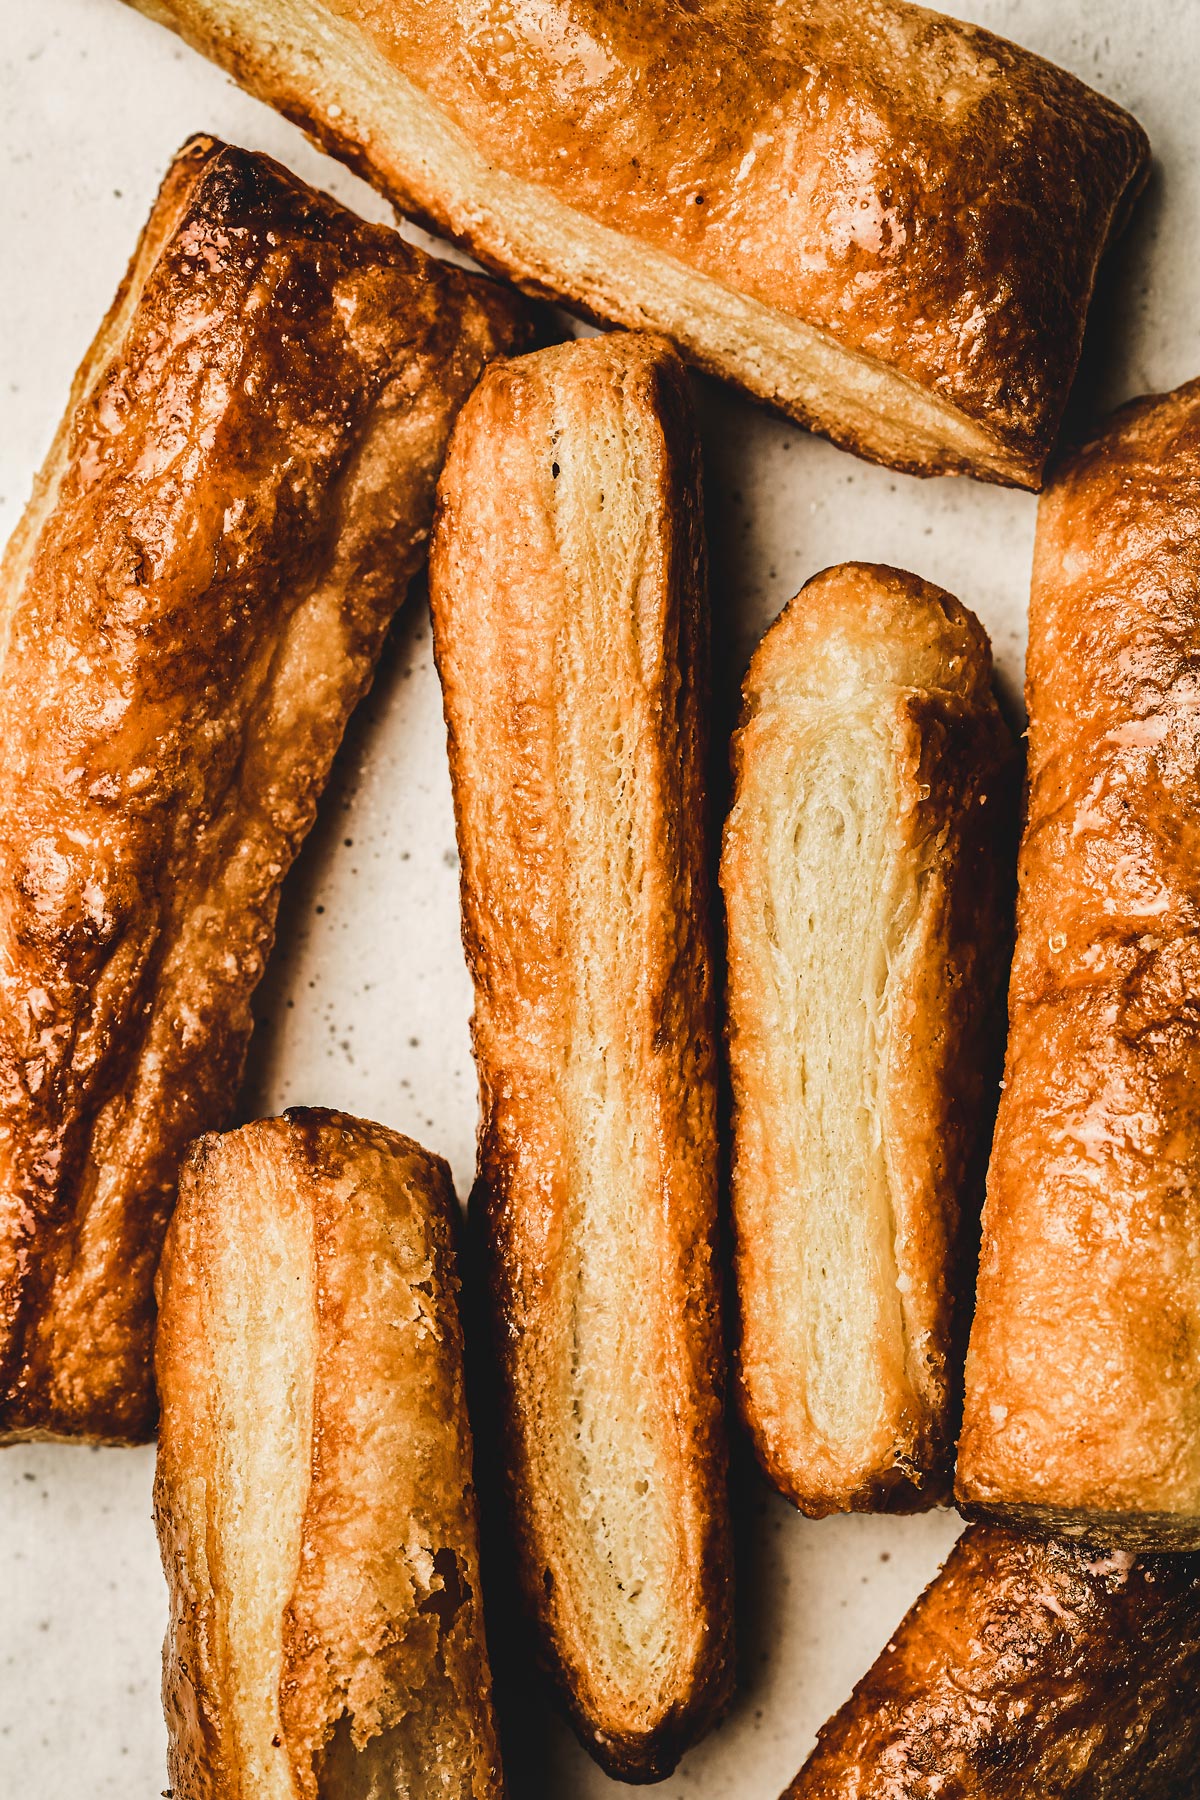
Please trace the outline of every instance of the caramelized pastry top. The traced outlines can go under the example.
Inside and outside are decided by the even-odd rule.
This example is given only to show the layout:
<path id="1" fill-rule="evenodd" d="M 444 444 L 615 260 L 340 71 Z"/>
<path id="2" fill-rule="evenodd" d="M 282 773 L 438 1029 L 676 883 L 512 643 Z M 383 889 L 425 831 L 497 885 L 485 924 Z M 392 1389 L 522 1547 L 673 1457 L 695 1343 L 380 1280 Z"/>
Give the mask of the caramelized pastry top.
<path id="1" fill-rule="evenodd" d="M 488 354 L 518 337 L 515 304 L 489 285 L 441 268 L 389 231 L 364 224 L 266 159 L 199 139 L 173 165 L 124 286 L 77 379 L 70 408 L 0 575 L 5 601 L 0 657 L 0 1386 L 0 1431 L 67 1430 L 120 1438 L 151 1426 L 151 1283 L 183 1144 L 222 1119 L 232 1098 L 251 1024 L 249 1001 L 271 939 L 279 885 L 306 828 L 350 709 L 366 684 L 386 626 L 420 557 L 451 417 Z"/>
<path id="2" fill-rule="evenodd" d="M 1149 156 L 1144 133 L 1127 113 L 1060 68 L 983 30 L 897 0 L 816 0 L 780 6 L 769 0 L 671 0 L 648 7 L 637 0 L 426 0 L 419 6 L 336 0 L 329 10 L 365 31 L 442 109 L 496 168 L 541 184 L 589 216 L 829 332 L 839 343 L 896 368 L 1039 461 L 1049 447 L 1075 366 L 1097 258 L 1125 189 L 1139 183 Z M 186 20 L 191 0 L 170 9 Z"/>
<path id="3" fill-rule="evenodd" d="M 993 1526 L 975 1526 L 962 1535 L 943 1570 L 909 1613 L 849 1701 L 821 1731 L 814 1755 L 787 1791 L 784 1800 L 1024 1800 L 1192 1800 L 1200 1790 L 1200 1713 L 1193 1700 L 1200 1667 L 1200 1557 L 1133 1558 L 1132 1554 L 1037 1541 Z"/>
<path id="4" fill-rule="evenodd" d="M 1015 1520 L 1035 1507 L 1045 1526 L 1086 1530 L 1093 1539 L 1139 1547 L 1200 1546 L 1200 817 L 1196 805 L 1200 734 L 1200 381 L 1129 407 L 1055 473 L 1038 513 L 1028 652 L 1029 776 L 1006 1076 L 991 1164 L 959 1471 L 962 1499 Z"/>

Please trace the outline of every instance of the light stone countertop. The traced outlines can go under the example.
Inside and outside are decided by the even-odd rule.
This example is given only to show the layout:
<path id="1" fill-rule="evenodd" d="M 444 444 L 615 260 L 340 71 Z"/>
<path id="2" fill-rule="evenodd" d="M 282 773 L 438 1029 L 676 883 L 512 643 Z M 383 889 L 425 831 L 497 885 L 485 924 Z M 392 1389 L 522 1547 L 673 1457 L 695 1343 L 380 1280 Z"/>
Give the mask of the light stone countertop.
<path id="1" fill-rule="evenodd" d="M 255 1010 L 261 1020 L 243 1107 L 248 1116 L 300 1102 L 341 1106 L 407 1131 L 448 1157 L 463 1195 L 471 1182 L 476 1102 L 468 1039 L 469 987 L 458 938 L 456 859 L 440 706 L 423 603 L 413 603 L 396 631 L 373 693 L 354 722 L 317 826 L 285 893 L 278 951 Z M 114 292 L 171 153 L 199 128 L 269 151 L 373 218 L 390 217 L 377 197 L 164 31 L 112 0 L 0 0 L 0 539 L 14 527 L 61 413 L 73 372 Z M 149 1514 L 153 1452 L 38 1446 L 0 1452 L 0 1800 L 144 1800 L 166 1787 L 157 1687 L 165 1598 Z M 812 572 L 847 557 L 900 564 L 943 584 L 979 613 L 990 630 L 1006 695 L 1019 694 L 1034 499 L 965 481 L 918 482 L 861 463 L 707 384 L 697 384 L 706 443 L 720 719 L 728 720 L 745 659 L 771 618 Z M 741 1587 L 743 1686 L 730 1717 L 659 1790 L 665 1800 L 773 1800 L 954 1540 L 954 1515 L 804 1521 L 747 1475 L 743 1483 Z M 1148 130 L 1157 156 L 1151 184 L 1094 321 L 1081 396 L 1084 413 L 1200 373 L 1200 5 L 1179 0 L 976 0 L 957 9 L 1066 65 L 1133 110 Z M 595 1800 L 615 1791 L 551 1715 L 536 1716 L 528 1770 L 514 1771 L 513 1800 Z"/>

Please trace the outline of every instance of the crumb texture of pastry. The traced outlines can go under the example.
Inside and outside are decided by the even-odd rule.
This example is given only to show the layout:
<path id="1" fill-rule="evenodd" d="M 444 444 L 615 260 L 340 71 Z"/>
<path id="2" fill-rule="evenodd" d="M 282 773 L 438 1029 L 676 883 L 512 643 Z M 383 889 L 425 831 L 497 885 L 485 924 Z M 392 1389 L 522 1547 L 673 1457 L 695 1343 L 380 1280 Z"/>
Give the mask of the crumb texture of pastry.
<path id="1" fill-rule="evenodd" d="M 521 342 L 520 300 L 423 257 L 390 231 L 365 225 L 261 156 L 197 138 L 172 165 L 124 284 L 77 377 L 66 415 L 0 573 L 0 1439 L 52 1435 L 128 1442 L 153 1434 L 153 1278 L 184 1146 L 198 1132 L 226 1122 L 251 1029 L 250 1001 L 271 942 L 280 883 L 309 824 L 350 710 L 368 682 L 389 621 L 422 557 L 451 420 L 488 356 Z"/>
<path id="2" fill-rule="evenodd" d="M 1200 1548 L 1200 810 L 1200 380 L 1125 408 L 1055 472 L 1039 508 L 1032 586 L 1027 674 L 1029 765 L 1005 1079 L 987 1184 L 977 1306 L 970 1342 L 957 1490 L 965 1510 L 1135 1549 Z"/>
<path id="3" fill-rule="evenodd" d="M 1147 1556 L 1032 1538 L 999 1526 L 979 1524 L 966 1529 L 941 1572 L 913 1607 L 846 1705 L 822 1728 L 812 1757 L 785 1793 L 784 1800 L 1096 1800 L 1196 1800 L 1200 1793 L 1200 1710 L 1194 1702 L 1200 1671 L 1200 1557 Z"/>
<path id="4" fill-rule="evenodd" d="M 970 1280 L 962 1224 L 977 1208 L 996 1093 L 1011 931 L 1016 746 L 994 700 L 989 640 L 976 618 L 943 590 L 893 568 L 849 563 L 815 576 L 771 627 L 750 664 L 733 755 L 735 796 L 724 834 L 721 875 L 728 938 L 727 1029 L 733 1096 L 733 1198 L 741 1408 L 764 1468 L 781 1491 L 808 1514 L 933 1505 L 949 1493 Z"/>
<path id="5" fill-rule="evenodd" d="M 858 453 L 918 473 L 954 471 L 1036 488 L 1071 385 L 1099 258 L 1146 174 L 1149 146 L 1134 119 L 1063 70 L 987 32 L 899 0 L 661 0 L 653 6 L 595 0 L 381 0 L 133 0 L 298 123 L 416 218 L 453 237 L 487 266 L 602 321 L 665 332 L 690 359 Z"/>
<path id="6" fill-rule="evenodd" d="M 156 1364 L 163 1403 L 154 1508 L 171 1603 L 163 1669 L 170 1785 L 177 1800 L 494 1800 L 503 1796 L 484 1632 L 455 1258 L 456 1205 L 447 1165 L 403 1136 L 335 1112 L 302 1108 L 194 1143 L 181 1170 L 179 1203 L 164 1248 Z"/>
<path id="7" fill-rule="evenodd" d="M 541 1648 L 584 1743 L 610 1771 L 635 1780 L 661 1777 L 725 1701 L 730 1676 L 731 1594 L 715 1232 L 717 1178 L 716 1069 L 704 826 L 702 690 L 708 668 L 698 456 L 683 365 L 663 339 L 616 333 L 492 365 L 461 415 L 441 481 L 429 566 L 434 645 L 444 696 L 461 862 L 464 942 L 475 988 L 474 1040 L 483 1104 L 476 1202 L 491 1298 L 502 1449 L 522 1585 Z"/>

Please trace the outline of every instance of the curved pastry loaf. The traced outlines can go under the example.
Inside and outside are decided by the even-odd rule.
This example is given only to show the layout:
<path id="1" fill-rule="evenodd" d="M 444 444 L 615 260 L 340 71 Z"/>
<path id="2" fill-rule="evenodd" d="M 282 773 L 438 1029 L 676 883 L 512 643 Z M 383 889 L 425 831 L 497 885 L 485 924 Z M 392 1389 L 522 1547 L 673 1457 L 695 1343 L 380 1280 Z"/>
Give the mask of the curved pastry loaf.
<path id="1" fill-rule="evenodd" d="M 280 883 L 308 826 L 350 710 L 367 684 L 389 620 L 421 558 L 451 419 L 487 357 L 521 337 L 515 304 L 496 289 L 423 258 L 391 232 L 365 225 L 264 158 L 198 138 L 172 166 L 123 287 L 77 377 L 70 406 L 0 572 L 0 1269 L 0 1437 L 73 1434 L 127 1441 L 153 1433 L 153 1277 L 185 1143 L 222 1120 L 233 1097 L 251 1025 L 250 1000 L 271 941 Z"/>
<path id="2" fill-rule="evenodd" d="M 491 1289 L 503 1447 L 522 1585 L 541 1640 L 583 1740 L 607 1769 L 636 1780 L 664 1774 L 726 1696 L 731 1618 L 717 1272 L 713 1260 L 716 1200 L 715 1057 L 704 857 L 701 692 L 705 637 L 698 461 L 682 364 L 662 340 L 621 334 L 568 344 L 491 369 L 459 419 L 441 485 L 429 567 L 435 648 L 444 694 L 462 870 L 464 941 L 475 985 L 474 1041 L 483 1100 L 478 1191 Z"/>
<path id="3" fill-rule="evenodd" d="M 1036 487 L 1075 371 L 1098 259 L 1149 163 L 1145 135 L 1130 116 L 1060 69 L 984 31 L 898 0 L 658 0 L 650 6 L 615 0 L 374 0 L 134 0 L 302 126 L 410 212 L 533 292 L 552 295 L 603 321 L 666 332 L 691 359 L 859 453 L 920 474 L 954 470 Z"/>
<path id="4" fill-rule="evenodd" d="M 368 1800 L 399 1793 L 417 1800 L 498 1800 L 503 1792 L 492 1712 L 478 1568 L 477 1526 L 453 1250 L 457 1211 L 447 1165 L 401 1135 L 335 1113 L 303 1109 L 193 1144 L 181 1173 L 179 1203 L 164 1249 L 156 1365 L 163 1407 L 154 1506 L 171 1604 L 163 1671 L 171 1786 L 177 1800 Z"/>
<path id="5" fill-rule="evenodd" d="M 992 696 L 989 642 L 976 618 L 940 589 L 891 568 L 848 564 L 814 577 L 769 630 L 750 664 L 734 752 L 735 791 L 721 861 L 728 934 L 727 1028 L 734 1099 L 733 1200 L 740 1321 L 739 1384 L 743 1412 L 764 1466 L 778 1488 L 806 1512 L 933 1504 L 948 1488 L 964 1320 L 961 1209 L 991 1113 L 1010 929 L 1014 745 Z"/>
<path id="6" fill-rule="evenodd" d="M 1006 1075 L 988 1178 L 977 1309 L 970 1345 L 957 1493 L 967 1509 L 1137 1549 L 1200 1547 L 1200 812 L 1200 381 L 1136 403 L 1057 472 L 1040 507 L 1033 576 L 1028 663 L 1029 772 Z"/>
<path id="7" fill-rule="evenodd" d="M 818 1735 L 818 1746 L 783 1800 L 1117 1800 L 1196 1800 L 1200 1793 L 1200 1711 L 1194 1701 L 1200 1670 L 1200 1557 L 1150 1557 L 1033 1540 L 993 1526 L 973 1526 L 961 1536 L 943 1570 L 908 1614 L 853 1696 Z"/>

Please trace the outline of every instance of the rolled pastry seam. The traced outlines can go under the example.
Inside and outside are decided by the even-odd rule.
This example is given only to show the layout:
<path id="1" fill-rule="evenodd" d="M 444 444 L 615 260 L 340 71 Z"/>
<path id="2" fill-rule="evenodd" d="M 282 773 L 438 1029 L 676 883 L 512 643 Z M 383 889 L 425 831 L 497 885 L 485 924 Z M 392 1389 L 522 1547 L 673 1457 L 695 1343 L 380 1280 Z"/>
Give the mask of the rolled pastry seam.
<path id="1" fill-rule="evenodd" d="M 690 359 L 858 453 L 920 474 L 954 471 L 1036 488 L 1071 384 L 1099 258 L 1149 166 L 1145 134 L 1129 115 L 1062 70 L 984 31 L 898 0 L 820 0 L 784 8 L 769 0 L 630 8 L 608 0 L 510 0 L 500 22 L 486 0 L 171 0 L 133 0 L 300 125 L 413 216 L 454 238 L 487 266 L 606 322 L 665 332 Z"/>
<path id="2" fill-rule="evenodd" d="M 977 1308 L 969 1351 L 957 1490 L 965 1507 L 1031 1526 L 1136 1548 L 1200 1548 L 1200 866 L 1195 787 L 1200 741 L 1197 671 L 1200 653 L 1200 382 L 1134 404 L 1056 473 L 1038 512 L 1027 668 L 1029 774 L 1004 1092 L 988 1176 Z"/>
<path id="3" fill-rule="evenodd" d="M 728 1692 L 731 1614 L 718 1286 L 713 1247 L 716 1202 L 715 1053 L 704 849 L 701 694 L 706 654 L 698 455 L 683 367 L 663 340 L 615 333 L 493 366 L 462 414 L 441 481 L 429 572 L 435 652 L 443 688 L 461 863 L 464 942 L 475 985 L 474 1041 L 483 1105 L 476 1200 L 490 1285 L 502 1448 L 522 1586 L 541 1646 L 584 1743 L 609 1771 L 634 1780 L 660 1777 L 711 1719 Z"/>
<path id="4" fill-rule="evenodd" d="M 993 698 L 990 647 L 978 619 L 942 590 L 893 568 L 848 563 L 815 576 L 768 631 L 746 675 L 742 721 L 734 741 L 734 795 L 721 857 L 728 940 L 727 1027 L 734 1105 L 733 1193 L 741 1408 L 762 1464 L 777 1487 L 806 1513 L 934 1505 L 949 1489 L 970 1279 L 963 1237 L 978 1198 L 998 1072 L 1003 987 L 1010 947 L 1015 746 Z"/>
<path id="5" fill-rule="evenodd" d="M 0 1439 L 64 1434 L 128 1442 L 153 1433 L 153 1277 L 185 1143 L 227 1115 L 252 1026 L 250 1001 L 272 939 L 279 887 L 309 824 L 349 713 L 367 684 L 390 619 L 420 561 L 451 420 L 487 358 L 522 341 L 521 303 L 415 252 L 393 232 L 366 225 L 265 158 L 199 137 L 173 163 L 119 295 L 78 374 L 67 413 L 0 571 L 0 886 L 7 897 L 0 928 Z"/>
<path id="6" fill-rule="evenodd" d="M 175 1800 L 371 1800 L 393 1792 L 424 1800 L 496 1800 L 502 1793 L 481 1602 L 471 1438 L 466 1409 L 454 1250 L 456 1207 L 447 1165 L 405 1137 L 335 1112 L 301 1109 L 194 1143 L 181 1170 L 179 1204 L 164 1247 L 156 1363 L 162 1406 L 154 1511 L 171 1599 L 163 1687 Z"/>
<path id="7" fill-rule="evenodd" d="M 962 1535 L 946 1563 L 842 1709 L 820 1730 L 816 1749 L 783 1800 L 1002 1800 L 1038 1795 L 1061 1800 L 1191 1800 L 1199 1790 L 1200 1714 L 1193 1701 L 1200 1668 L 1200 1557 L 1137 1557 L 1133 1554 L 1028 1538 L 997 1526 L 975 1525 Z"/>

